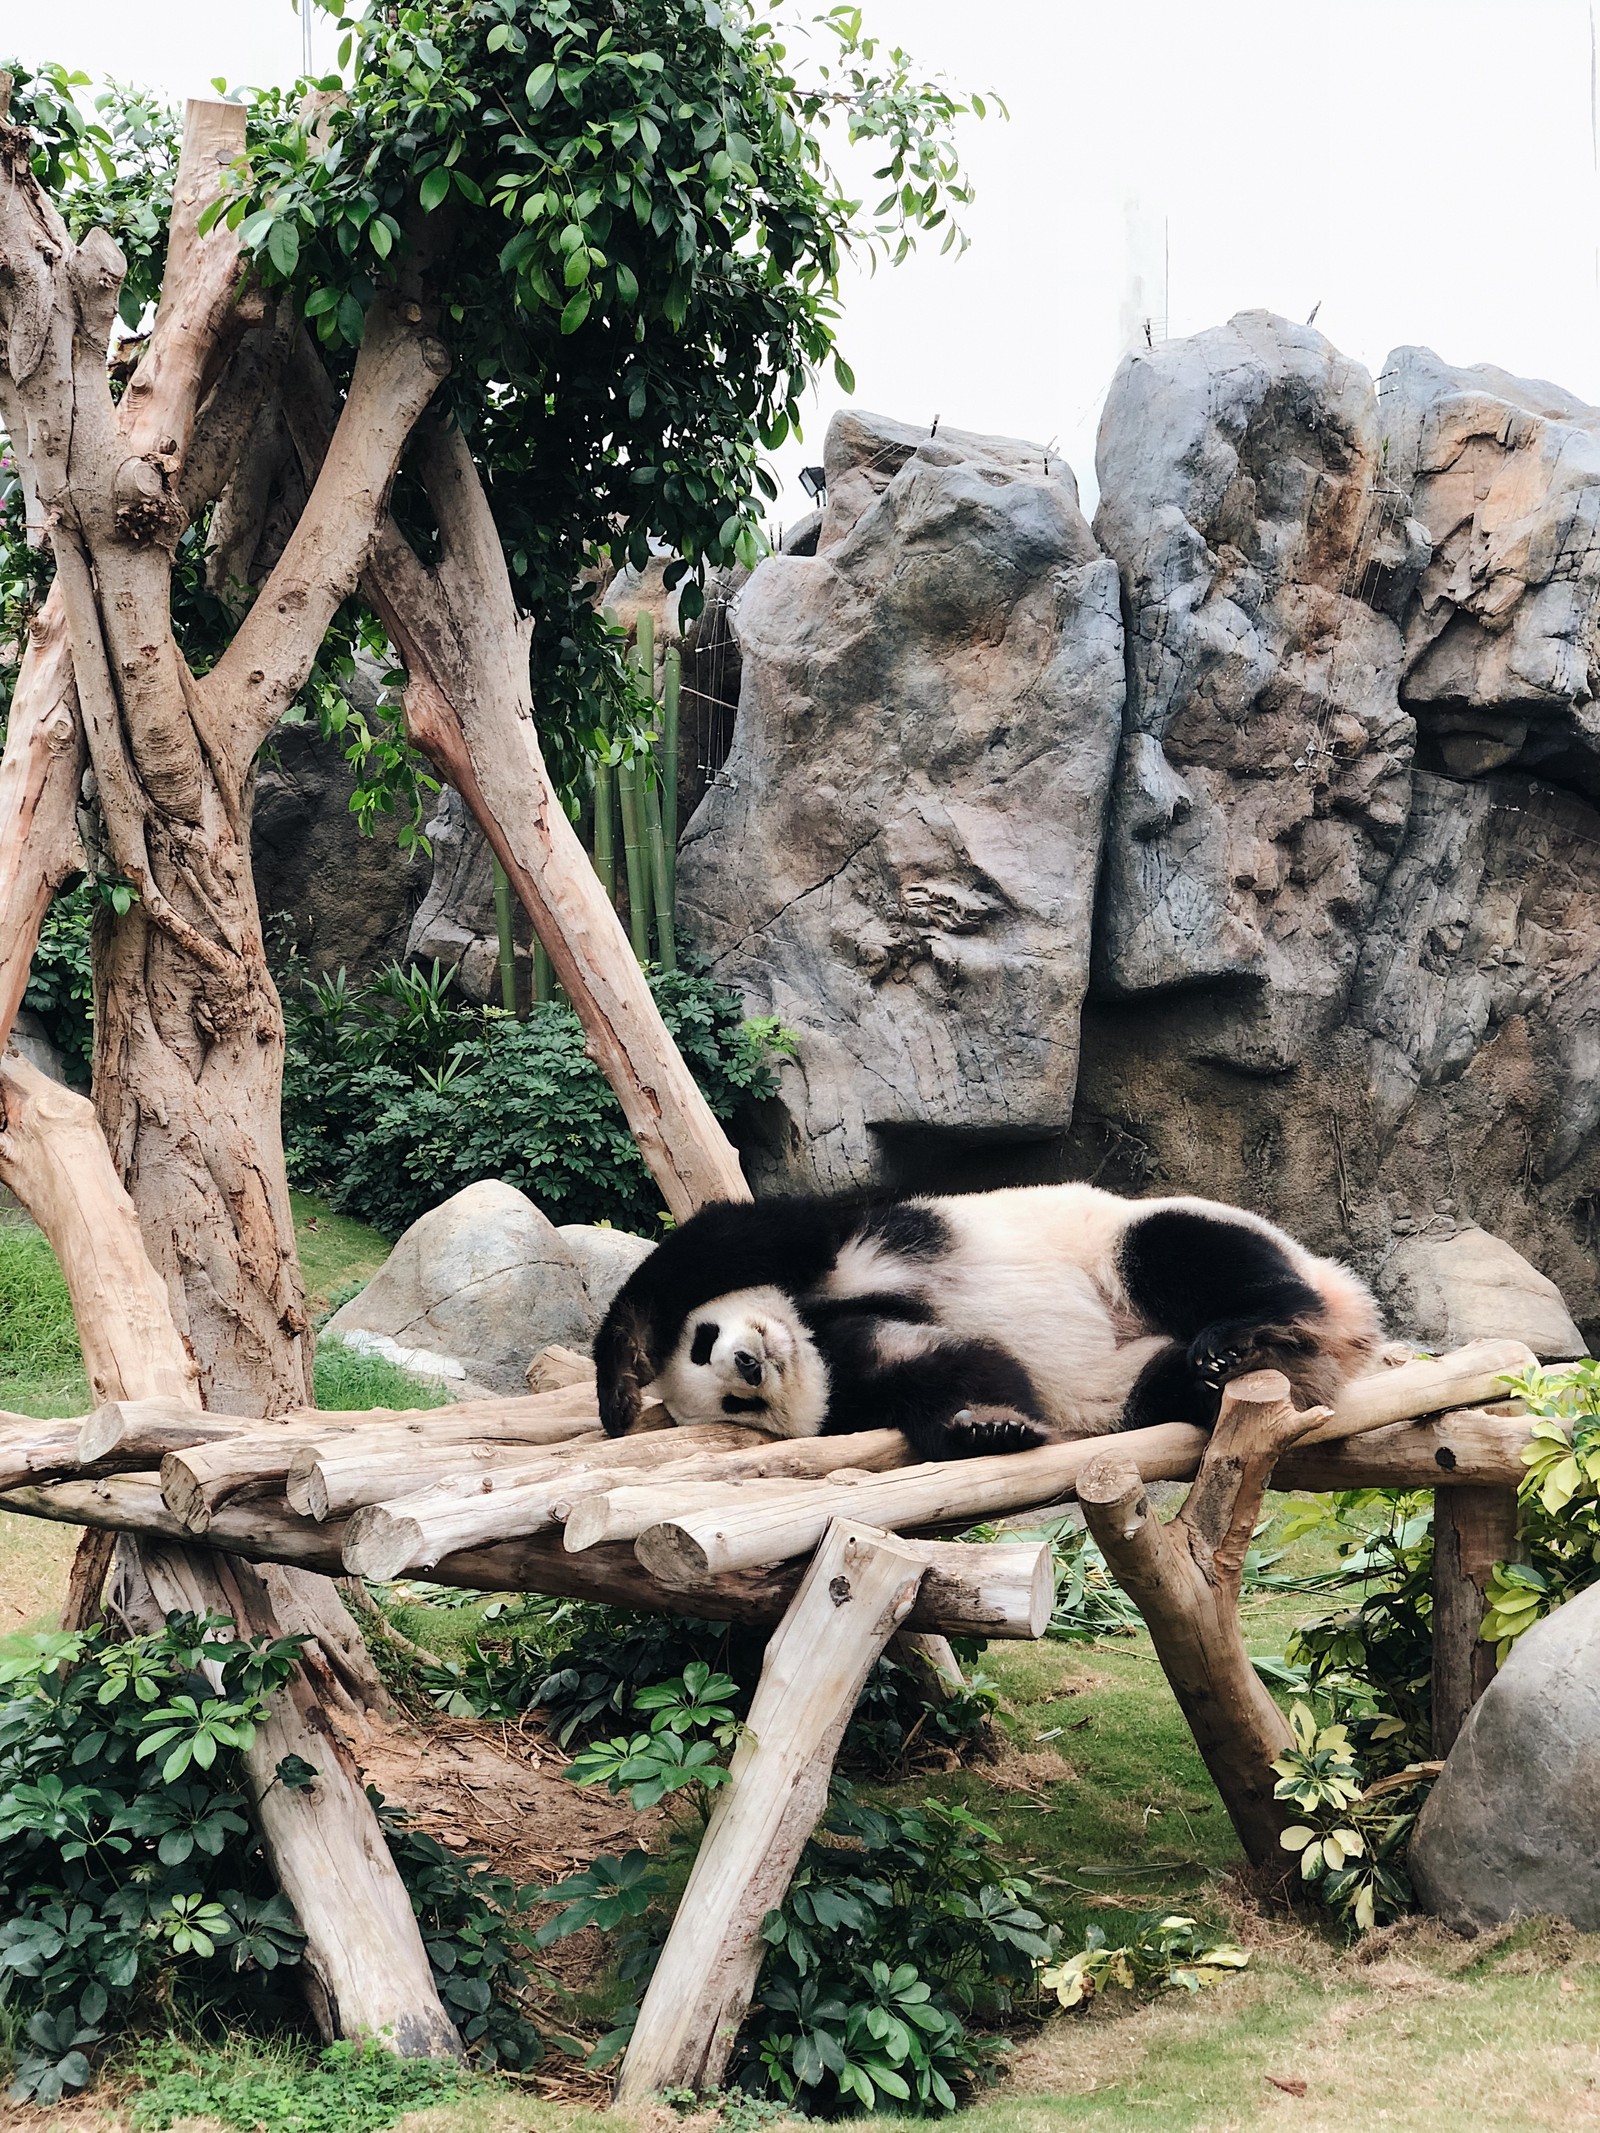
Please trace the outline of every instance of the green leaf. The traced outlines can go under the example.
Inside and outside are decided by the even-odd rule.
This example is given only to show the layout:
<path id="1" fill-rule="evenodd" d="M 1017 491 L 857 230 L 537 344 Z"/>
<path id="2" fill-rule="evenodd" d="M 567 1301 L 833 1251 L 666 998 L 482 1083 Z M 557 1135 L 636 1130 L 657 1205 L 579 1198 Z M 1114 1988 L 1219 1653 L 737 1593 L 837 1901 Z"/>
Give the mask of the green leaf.
<path id="1" fill-rule="evenodd" d="M 424 212 L 431 212 L 437 208 L 448 195 L 451 188 L 451 173 L 442 167 L 436 167 L 424 176 L 419 187 L 419 199 Z"/>
<path id="2" fill-rule="evenodd" d="M 286 280 L 292 277 L 299 260 L 299 234 L 293 223 L 278 219 L 272 225 L 267 237 L 266 250 L 273 265 Z"/>
<path id="3" fill-rule="evenodd" d="M 577 330 L 588 315 L 591 305 L 591 291 L 586 287 L 577 292 L 566 304 L 561 315 L 560 330 L 563 335 L 569 335 Z"/>
<path id="4" fill-rule="evenodd" d="M 856 391 L 856 380 L 852 369 L 842 356 L 835 353 L 833 360 L 833 368 L 836 379 L 842 390 L 850 395 Z"/>

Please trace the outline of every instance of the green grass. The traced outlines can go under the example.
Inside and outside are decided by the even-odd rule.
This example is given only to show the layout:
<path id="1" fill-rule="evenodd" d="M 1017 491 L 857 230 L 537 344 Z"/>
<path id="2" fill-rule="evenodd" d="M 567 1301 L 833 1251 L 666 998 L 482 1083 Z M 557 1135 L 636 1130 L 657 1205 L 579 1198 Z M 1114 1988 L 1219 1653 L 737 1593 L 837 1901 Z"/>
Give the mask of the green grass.
<path id="1" fill-rule="evenodd" d="M 0 1409 L 40 1417 L 82 1413 L 92 1404 L 66 1284 L 46 1238 L 23 1216 L 0 1219 Z M 377 1231 L 332 1212 L 311 1195 L 291 1194 L 308 1303 L 314 1317 L 322 1317 L 331 1299 L 351 1294 L 383 1264 L 391 1246 Z M 335 1340 L 319 1344 L 315 1368 L 316 1404 L 331 1410 L 347 1411 L 376 1406 L 415 1409 L 442 1405 L 447 1391 L 380 1359 L 359 1356 Z"/>

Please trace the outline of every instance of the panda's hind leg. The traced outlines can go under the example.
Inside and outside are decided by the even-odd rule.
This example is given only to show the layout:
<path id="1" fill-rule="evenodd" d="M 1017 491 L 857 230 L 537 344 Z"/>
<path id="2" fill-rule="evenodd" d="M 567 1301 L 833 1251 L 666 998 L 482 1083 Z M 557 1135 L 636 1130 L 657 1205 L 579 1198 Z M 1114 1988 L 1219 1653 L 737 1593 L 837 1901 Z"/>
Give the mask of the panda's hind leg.
<path id="1" fill-rule="evenodd" d="M 1315 1374 L 1318 1328 L 1325 1318 L 1324 1303 L 1273 1235 L 1247 1223 L 1194 1208 L 1162 1208 L 1130 1224 L 1121 1249 L 1121 1269 L 1129 1300 L 1147 1324 L 1177 1344 L 1162 1363 L 1161 1383 L 1140 1388 L 1147 1408 L 1152 1396 L 1175 1402 L 1181 1390 L 1179 1358 L 1197 1392 L 1213 1404 L 1227 1380 L 1252 1370 L 1276 1367 L 1303 1388 Z"/>
<path id="2" fill-rule="evenodd" d="M 1028 1449 L 1051 1440 L 1052 1433 L 1029 1374 L 1013 1355 L 996 1343 L 950 1337 L 934 1327 L 868 1317 L 838 1318 L 818 1334 L 826 1343 L 834 1394 L 827 1427 L 831 1434 L 881 1427 L 900 1429 L 920 1459 L 942 1459 Z"/>

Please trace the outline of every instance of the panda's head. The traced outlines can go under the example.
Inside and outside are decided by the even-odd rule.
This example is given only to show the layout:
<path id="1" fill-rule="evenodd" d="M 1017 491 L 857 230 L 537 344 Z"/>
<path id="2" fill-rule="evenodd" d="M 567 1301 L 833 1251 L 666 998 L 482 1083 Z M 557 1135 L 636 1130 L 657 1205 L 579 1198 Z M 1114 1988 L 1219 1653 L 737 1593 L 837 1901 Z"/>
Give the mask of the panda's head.
<path id="1" fill-rule="evenodd" d="M 661 1401 L 677 1424 L 734 1421 L 784 1438 L 818 1435 L 826 1416 L 829 1390 L 826 1365 L 788 1296 L 774 1287 L 760 1287 L 732 1293 L 702 1306 L 685 1321 L 672 1355 L 644 1396 Z"/>

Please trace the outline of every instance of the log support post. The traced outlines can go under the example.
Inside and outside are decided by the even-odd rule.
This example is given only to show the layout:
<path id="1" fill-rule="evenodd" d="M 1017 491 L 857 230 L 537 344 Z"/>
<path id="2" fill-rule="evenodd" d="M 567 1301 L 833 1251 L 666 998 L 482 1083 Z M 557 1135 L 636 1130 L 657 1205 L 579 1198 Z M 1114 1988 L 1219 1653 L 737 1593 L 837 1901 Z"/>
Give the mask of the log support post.
<path id="1" fill-rule="evenodd" d="M 1519 1505 L 1515 1486 L 1464 1487 L 1435 1490 L 1432 1637 L 1432 1726 L 1434 1755 L 1447 1757 L 1471 1709 L 1495 1675 L 1495 1648 L 1478 1636 L 1486 1609 L 1486 1586 L 1494 1565 L 1519 1558 Z"/>
<path id="2" fill-rule="evenodd" d="M 1163 1669 L 1250 1861 L 1281 1879 L 1288 1863 L 1277 1839 L 1293 1816 L 1274 1796 L 1273 1761 L 1293 1745 L 1287 1723 L 1255 1671 L 1244 1645 L 1238 1613 L 1243 1564 L 1278 1453 L 1322 1420 L 1325 1410 L 1296 1411 L 1285 1377 L 1265 1370 L 1234 1381 L 1224 1393 L 1221 1414 L 1183 1509 L 1170 1525 L 1161 1524 L 1133 1462 L 1115 1449 L 1099 1454 L 1078 1477 L 1077 1492 L 1087 1525 L 1116 1577 L 1141 1610 Z"/>
<path id="3" fill-rule="evenodd" d="M 323 2038 L 372 2039 L 407 2057 L 459 2057 L 460 2040 L 440 2001 L 410 1900 L 368 1800 L 355 1759 L 326 1714 L 348 1696 L 316 1639 L 310 1639 L 302 1663 L 276 1698 L 243 1758 L 246 1781 L 269 1864 L 308 1936 L 303 1961 L 309 2004 Z M 282 1636 L 268 1574 L 229 1556 L 147 1541 L 137 1551 L 158 1622 L 173 1611 L 231 1615 L 243 1635 Z M 289 1787 L 277 1777 L 281 1762 L 295 1755 L 318 1773 L 307 1787 Z"/>
<path id="4" fill-rule="evenodd" d="M 761 1921 L 784 1897 L 803 1849 L 825 1809 L 833 1762 L 848 1721 L 871 1668 L 912 1609 L 926 1566 L 916 1552 L 882 1531 L 834 1520 L 769 1646 L 748 1721 L 648 1991 L 621 2072 L 614 2102 L 635 2107 L 664 2087 L 717 2088 L 751 1998 L 763 1953 Z"/>

